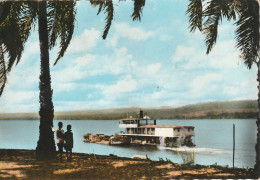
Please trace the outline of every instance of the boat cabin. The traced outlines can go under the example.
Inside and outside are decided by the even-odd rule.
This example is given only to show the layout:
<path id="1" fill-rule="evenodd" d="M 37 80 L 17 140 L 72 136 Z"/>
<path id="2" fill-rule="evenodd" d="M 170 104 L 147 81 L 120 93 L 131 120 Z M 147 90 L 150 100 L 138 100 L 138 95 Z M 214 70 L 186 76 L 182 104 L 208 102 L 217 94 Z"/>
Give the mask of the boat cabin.
<path id="1" fill-rule="evenodd" d="M 134 124 L 124 122 L 118 126 L 120 127 L 118 128 L 124 128 L 123 134 L 127 135 L 144 135 L 148 136 L 150 135 L 154 136 L 167 137 L 179 137 L 190 136 L 194 136 L 194 127 L 192 126 L 184 126 L 164 125 L 158 125 L 152 124 L 154 125 L 148 124 L 140 124 L 142 123 L 137 121 L 139 120 L 134 120 L 136 121 L 132 123 Z"/>
<path id="2" fill-rule="evenodd" d="M 191 138 L 195 135 L 194 132 L 194 127 L 192 126 L 188 126 L 166 125 L 158 125 L 156 124 L 156 120 L 151 120 L 149 116 L 143 116 L 143 112 L 140 112 L 140 116 L 139 118 L 135 118 L 129 117 L 131 118 L 120 119 L 119 124 L 119 128 L 124 129 L 119 135 L 127 137 L 131 139 L 131 142 L 135 142 L 140 141 L 144 143 L 150 142 L 147 144 L 151 144 L 151 142 L 155 142 L 155 144 L 159 144 L 168 146 L 189 145 L 189 143 L 192 147 Z"/>

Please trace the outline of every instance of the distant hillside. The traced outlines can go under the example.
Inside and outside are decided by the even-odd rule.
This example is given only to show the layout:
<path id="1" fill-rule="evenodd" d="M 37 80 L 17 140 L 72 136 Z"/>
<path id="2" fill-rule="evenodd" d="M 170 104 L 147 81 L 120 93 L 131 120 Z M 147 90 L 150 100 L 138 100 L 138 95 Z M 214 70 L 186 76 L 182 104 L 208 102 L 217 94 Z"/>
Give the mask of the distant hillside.
<path id="1" fill-rule="evenodd" d="M 130 108 L 118 108 L 114 109 L 94 110 L 75 111 L 59 112 L 55 113 L 55 119 L 83 119 L 95 119 L 99 120 L 104 119 L 119 119 L 132 116 L 133 117 L 138 117 L 141 109 L 146 113 L 153 119 L 224 119 L 238 119 L 257 118 L 257 114 L 258 110 L 257 105 L 257 101 L 253 100 L 245 100 L 241 101 L 223 101 L 202 103 L 174 108 L 174 107 L 145 108 L 134 107 Z M 0 120 L 11 119 L 24 119 L 28 120 L 35 119 L 39 119 L 38 113 L 5 113 L 0 115 Z"/>

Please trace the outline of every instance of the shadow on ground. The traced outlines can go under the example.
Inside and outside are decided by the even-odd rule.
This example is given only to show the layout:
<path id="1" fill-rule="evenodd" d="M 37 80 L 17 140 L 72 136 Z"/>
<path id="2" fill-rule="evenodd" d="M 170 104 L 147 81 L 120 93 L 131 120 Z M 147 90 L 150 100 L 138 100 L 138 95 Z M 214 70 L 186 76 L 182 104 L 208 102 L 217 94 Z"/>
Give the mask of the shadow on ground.
<path id="1" fill-rule="evenodd" d="M 64 154 L 62 162 L 58 160 L 48 161 L 35 161 L 35 151 L 29 150 L 12 150 L 2 149 L 0 152 L 0 179 L 6 178 L 32 179 L 160 179 L 179 178 L 184 179 L 205 178 L 209 179 L 216 178 L 230 178 L 234 179 L 241 178 L 256 178 L 255 173 L 253 169 L 243 169 L 237 168 L 233 169 L 228 167 L 219 166 L 185 165 L 180 165 L 167 160 L 156 161 L 152 161 L 148 159 L 144 160 L 140 160 L 118 157 L 114 155 L 107 156 L 91 154 L 84 154 L 76 153 L 74 154 L 71 162 L 67 161 Z"/>

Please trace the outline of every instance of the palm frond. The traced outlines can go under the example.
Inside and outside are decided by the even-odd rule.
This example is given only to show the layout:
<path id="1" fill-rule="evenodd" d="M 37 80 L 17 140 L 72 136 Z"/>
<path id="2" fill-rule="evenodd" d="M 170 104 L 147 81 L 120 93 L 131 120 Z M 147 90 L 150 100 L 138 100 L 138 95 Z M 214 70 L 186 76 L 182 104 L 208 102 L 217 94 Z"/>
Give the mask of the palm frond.
<path id="1" fill-rule="evenodd" d="M 145 5 L 145 0 L 135 0 L 134 3 L 134 11 L 131 17 L 132 17 L 134 21 L 137 20 L 141 21 L 141 17 L 143 8 Z"/>
<path id="2" fill-rule="evenodd" d="M 207 55 L 211 51 L 217 40 L 218 34 L 218 26 L 222 21 L 223 18 L 227 18 L 227 20 L 232 20 L 230 19 L 236 20 L 240 8 L 239 8 L 241 4 L 241 0 L 210 0 L 212 1 L 207 1 L 205 8 L 205 10 L 203 10 L 203 15 L 206 20 L 203 24 L 203 32 L 206 36 L 205 42 L 207 47 Z"/>
<path id="3" fill-rule="evenodd" d="M 226 20 L 231 20 L 231 19 L 235 20 L 236 18 L 237 8 L 239 5 L 241 1 L 242 0 L 220 0 L 219 2 L 221 10 L 222 16 L 226 18 L 228 19 Z"/>
<path id="4" fill-rule="evenodd" d="M 12 67 L 16 60 L 20 57 L 20 53 L 19 52 L 21 47 L 20 47 L 22 43 L 21 38 L 21 36 L 19 32 L 19 26 L 17 22 L 17 18 L 21 10 L 22 9 L 18 6 L 14 6 L 17 4 L 10 2 L 5 2 L 4 6 L 6 6 L 3 8 L 9 8 L 5 19 L 1 22 L 0 29 L 0 42 L 3 47 L 3 53 L 9 54 L 8 55 L 8 66 L 7 70 L 10 71 Z M 6 5 L 10 4 L 9 5 L 9 6 Z"/>
<path id="5" fill-rule="evenodd" d="M 22 10 L 19 16 L 19 33 L 21 36 L 22 43 L 21 47 L 21 51 L 18 60 L 17 58 L 17 63 L 19 63 L 24 46 L 26 42 L 27 41 L 30 34 L 32 28 L 36 26 L 35 25 L 38 9 L 37 6 L 37 2 L 36 2 L 30 1 L 32 2 L 24 2 L 21 7 L 22 9 Z"/>
<path id="6" fill-rule="evenodd" d="M 221 6 L 219 2 L 220 1 L 212 1 L 207 3 L 209 3 L 204 12 L 205 17 L 207 17 L 207 20 L 203 23 L 204 29 L 203 27 L 203 32 L 206 36 L 205 42 L 207 47 L 207 49 L 206 53 L 209 54 L 213 47 L 216 42 L 218 34 L 218 26 L 220 21 L 222 21 Z"/>
<path id="7" fill-rule="evenodd" d="M 50 1 L 48 4 L 48 22 L 49 42 L 49 48 L 52 49 L 56 44 L 57 39 L 59 38 L 60 40 L 60 51 L 59 51 L 57 59 L 55 61 L 54 65 L 56 65 L 60 58 L 62 58 L 64 55 L 72 38 L 72 36 L 74 32 L 74 25 L 76 13 L 75 7 L 76 3 L 73 1 Z"/>
<path id="8" fill-rule="evenodd" d="M 9 13 L 11 8 L 11 3 L 4 2 L 0 2 L 0 24 L 5 20 Z"/>
<path id="9" fill-rule="evenodd" d="M 105 12 L 107 15 L 106 19 L 106 23 L 102 37 L 104 39 L 106 39 L 107 36 L 112 23 L 114 11 L 113 2 L 112 0 L 106 0 L 100 1 L 94 0 L 90 0 L 91 5 L 95 7 L 98 6 L 99 6 L 99 9 L 97 15 L 102 11 L 106 11 Z"/>
<path id="10" fill-rule="evenodd" d="M 7 79 L 7 74 L 5 62 L 4 57 L 4 53 L 2 48 L 0 45 L 0 96 L 2 95 Z"/>
<path id="11" fill-rule="evenodd" d="M 0 96 L 1 96 L 5 86 L 7 79 L 7 73 L 11 70 L 14 63 L 19 63 L 22 53 L 24 49 L 25 42 L 26 42 L 29 36 L 31 28 L 35 21 L 37 8 L 33 7 L 37 2 L 12 2 L 6 1 L 8 2 L 1 2 L 2 10 L 0 21 Z M 5 62 L 5 53 L 8 57 Z"/>
<path id="12" fill-rule="evenodd" d="M 258 4 L 256 1 L 252 0 L 248 0 L 246 1 L 242 1 L 241 7 L 240 8 L 239 19 L 235 24 L 238 26 L 235 33 L 236 33 L 236 38 L 237 42 L 236 46 L 241 49 L 240 50 L 243 56 L 245 64 L 250 68 L 251 68 L 252 64 L 257 61 L 258 58 L 257 53 L 259 46 L 259 16 Z"/>
<path id="13" fill-rule="evenodd" d="M 4 20 L 1 22 L 0 27 L 0 44 L 3 45 L 3 52 L 8 54 L 8 60 L 7 71 L 10 71 L 12 67 L 15 62 L 18 63 L 21 58 L 22 53 L 24 49 L 24 45 L 28 38 L 30 33 L 30 31 L 36 16 L 36 13 L 32 10 L 31 6 L 28 5 L 27 2 L 5 2 L 5 4 L 4 8 L 7 8 L 8 13 L 5 16 Z M 32 4 L 37 2 L 31 2 Z"/>
<path id="14" fill-rule="evenodd" d="M 189 27 L 191 32 L 194 32 L 196 29 L 197 27 L 201 32 L 202 30 L 203 13 L 203 11 L 202 0 L 190 0 L 190 4 L 189 2 L 188 8 L 186 12 L 186 14 L 189 14 Z"/>
<path id="15" fill-rule="evenodd" d="M 91 5 L 94 7 L 99 6 L 99 8 L 97 14 L 98 15 L 103 9 L 104 11 L 104 5 L 106 1 L 106 0 L 105 1 L 101 0 L 103 1 L 95 0 L 90 0 Z"/>
<path id="16" fill-rule="evenodd" d="M 112 23 L 114 10 L 113 6 L 113 2 L 111 1 L 109 1 L 105 4 L 107 16 L 106 19 L 106 24 L 102 37 L 104 38 L 102 39 L 106 39 L 107 36 L 111 25 Z"/>

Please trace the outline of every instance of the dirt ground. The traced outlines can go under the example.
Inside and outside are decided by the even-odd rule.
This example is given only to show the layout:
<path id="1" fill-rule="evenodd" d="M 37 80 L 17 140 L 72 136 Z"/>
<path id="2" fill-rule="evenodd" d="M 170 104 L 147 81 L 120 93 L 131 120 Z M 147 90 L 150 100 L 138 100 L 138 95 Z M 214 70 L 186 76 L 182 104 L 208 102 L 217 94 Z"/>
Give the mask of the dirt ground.
<path id="1" fill-rule="evenodd" d="M 73 153 L 72 162 L 67 161 L 65 155 L 64 156 L 62 161 L 58 160 L 48 161 L 35 161 L 35 151 L 31 150 L 20 150 L 0 149 L 0 179 L 80 179 L 192 179 L 196 178 L 203 179 L 253 179 L 257 178 L 253 169 L 246 169 L 234 168 L 213 165 L 209 166 L 195 165 L 182 165 L 176 164 L 171 161 L 159 160 L 161 161 L 152 161 L 148 159 L 143 160 L 119 157 L 112 155 L 108 156 L 89 154 Z"/>

